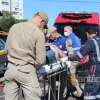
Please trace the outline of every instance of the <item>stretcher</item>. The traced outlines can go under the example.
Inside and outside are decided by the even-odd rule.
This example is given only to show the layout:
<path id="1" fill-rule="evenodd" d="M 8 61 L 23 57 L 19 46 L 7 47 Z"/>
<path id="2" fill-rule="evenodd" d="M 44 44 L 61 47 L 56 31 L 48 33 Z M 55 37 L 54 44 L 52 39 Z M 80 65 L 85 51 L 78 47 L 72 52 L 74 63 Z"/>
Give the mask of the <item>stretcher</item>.
<path id="1" fill-rule="evenodd" d="M 58 62 L 47 65 L 42 66 L 38 71 L 37 73 L 39 77 L 42 76 L 44 77 L 44 95 L 46 95 L 45 92 L 46 94 L 45 89 L 45 84 L 48 83 L 48 96 L 48 100 L 60 100 L 64 98 L 66 98 L 67 92 L 67 85 L 68 81 L 67 78 L 70 74 L 70 70 L 73 70 L 72 72 L 72 74 L 74 70 L 74 72 L 76 72 L 76 68 L 74 69 L 75 65 L 76 66 L 75 64 L 76 62 L 73 63 L 74 67 L 71 67 L 70 69 L 70 67 L 72 63 L 73 62 L 66 60 L 68 59 L 63 59 L 63 60 Z M 73 92 L 72 95 L 74 95 Z M 47 100 L 47 99 L 43 99 L 46 100 Z"/>

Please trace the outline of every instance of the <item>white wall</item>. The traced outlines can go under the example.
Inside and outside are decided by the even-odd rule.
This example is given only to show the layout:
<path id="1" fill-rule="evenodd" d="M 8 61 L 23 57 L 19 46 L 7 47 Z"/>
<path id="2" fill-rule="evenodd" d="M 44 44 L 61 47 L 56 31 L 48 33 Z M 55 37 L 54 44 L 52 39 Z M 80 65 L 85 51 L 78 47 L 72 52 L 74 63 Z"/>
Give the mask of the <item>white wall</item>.
<path id="1" fill-rule="evenodd" d="M 19 19 L 23 19 L 23 0 L 11 0 L 11 8 L 13 9 L 11 9 L 13 16 Z M 1 2 L 5 2 L 7 3 L 2 3 L 2 8 L 1 6 L 2 11 L 10 11 L 10 0 L 0 0 Z"/>

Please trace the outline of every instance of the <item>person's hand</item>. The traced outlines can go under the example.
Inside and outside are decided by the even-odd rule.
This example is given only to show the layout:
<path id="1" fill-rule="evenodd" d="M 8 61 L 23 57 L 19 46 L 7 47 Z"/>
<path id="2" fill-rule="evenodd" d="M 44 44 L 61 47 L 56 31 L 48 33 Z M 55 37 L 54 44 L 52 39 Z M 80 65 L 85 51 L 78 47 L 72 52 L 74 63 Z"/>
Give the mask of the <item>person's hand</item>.
<path id="1" fill-rule="evenodd" d="M 74 56 L 74 52 L 67 52 L 67 53 L 69 57 L 73 57 Z"/>
<path id="2" fill-rule="evenodd" d="M 65 55 L 62 50 L 61 51 L 58 47 L 57 51 L 58 55 L 58 59 L 56 59 L 60 61 L 61 59 L 65 57 Z"/>
<path id="3" fill-rule="evenodd" d="M 51 45 L 51 43 L 45 43 L 45 47 L 50 47 Z"/>
<path id="4" fill-rule="evenodd" d="M 65 57 L 65 55 L 60 49 L 58 52 L 59 58 L 61 58 Z"/>

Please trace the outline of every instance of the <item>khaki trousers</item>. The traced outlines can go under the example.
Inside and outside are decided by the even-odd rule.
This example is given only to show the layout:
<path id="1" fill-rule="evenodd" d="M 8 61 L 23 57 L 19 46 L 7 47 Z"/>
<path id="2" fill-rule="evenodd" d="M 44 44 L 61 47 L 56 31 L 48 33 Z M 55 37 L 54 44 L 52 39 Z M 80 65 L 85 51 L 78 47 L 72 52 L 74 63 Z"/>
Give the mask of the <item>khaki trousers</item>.
<path id="1" fill-rule="evenodd" d="M 42 92 L 41 91 L 37 77 L 35 68 L 31 65 L 30 64 L 22 66 L 17 65 L 17 66 L 13 64 L 9 63 L 8 62 L 8 67 L 7 71 L 6 71 L 4 76 L 5 78 L 5 85 L 4 90 L 5 96 L 5 100 L 18 100 L 19 93 L 19 89 L 21 86 L 24 96 L 25 100 L 40 100 Z"/>

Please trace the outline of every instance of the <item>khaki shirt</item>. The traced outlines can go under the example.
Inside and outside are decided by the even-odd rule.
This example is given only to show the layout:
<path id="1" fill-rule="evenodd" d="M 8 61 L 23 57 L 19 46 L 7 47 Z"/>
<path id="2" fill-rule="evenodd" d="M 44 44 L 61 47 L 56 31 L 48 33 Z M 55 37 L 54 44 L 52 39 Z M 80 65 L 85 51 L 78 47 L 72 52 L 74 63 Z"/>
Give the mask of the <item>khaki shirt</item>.
<path id="1" fill-rule="evenodd" d="M 31 22 L 24 22 L 13 25 L 9 32 L 9 33 L 6 43 L 5 49 L 7 50 L 8 56 L 8 61 L 13 63 L 22 65 L 30 63 L 34 65 L 35 67 L 39 67 L 43 64 L 45 63 L 46 54 L 45 47 L 45 40 L 44 35 L 40 30 L 34 23 L 30 21 Z"/>

